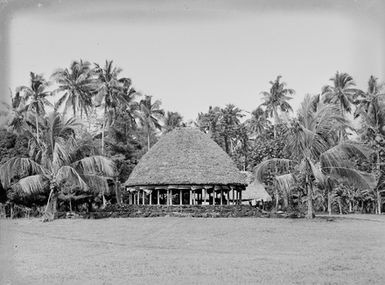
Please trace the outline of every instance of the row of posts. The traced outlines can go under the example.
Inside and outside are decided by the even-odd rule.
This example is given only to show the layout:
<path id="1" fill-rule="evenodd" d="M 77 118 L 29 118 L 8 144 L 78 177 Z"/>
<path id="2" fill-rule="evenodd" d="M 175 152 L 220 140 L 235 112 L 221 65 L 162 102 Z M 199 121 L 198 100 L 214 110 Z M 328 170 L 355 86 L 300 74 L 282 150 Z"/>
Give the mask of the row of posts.
<path id="1" fill-rule="evenodd" d="M 208 193 L 206 189 L 202 189 L 201 199 L 195 199 L 197 195 L 199 197 L 199 193 L 196 192 L 196 190 L 180 189 L 165 189 L 167 192 L 166 205 L 179 205 L 183 205 L 183 191 L 189 191 L 189 205 L 197 205 L 198 200 L 202 200 L 202 205 L 206 205 L 207 197 L 206 199 L 207 193 L 210 202 L 210 193 Z M 222 190 L 218 191 L 212 190 L 212 205 L 216 205 L 216 201 L 218 193 L 220 193 L 220 197 L 219 205 L 223 205 L 225 201 L 224 200 L 224 193 L 227 197 L 226 198 L 227 204 L 237 205 L 241 204 L 242 200 L 242 190 L 235 190 L 234 188 L 230 190 Z M 149 200 L 148 204 L 153 205 L 152 200 L 153 202 L 152 196 L 153 192 L 157 193 L 157 200 L 155 205 L 160 205 L 160 190 L 145 190 L 141 189 L 134 192 L 130 193 L 129 198 L 129 204 L 145 205 L 146 191 L 149 191 Z M 179 191 L 179 203 L 173 204 L 173 198 L 172 200 L 173 191 Z M 230 192 L 232 192 L 232 199 L 230 199 Z"/>

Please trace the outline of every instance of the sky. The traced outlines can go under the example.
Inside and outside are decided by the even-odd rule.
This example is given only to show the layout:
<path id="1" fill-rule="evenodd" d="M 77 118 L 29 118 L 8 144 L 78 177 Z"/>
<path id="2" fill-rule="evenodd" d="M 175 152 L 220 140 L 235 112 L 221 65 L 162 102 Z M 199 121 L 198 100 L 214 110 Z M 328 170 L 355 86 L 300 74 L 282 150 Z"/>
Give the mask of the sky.
<path id="1" fill-rule="evenodd" d="M 7 100 L 9 92 L 18 86 L 28 84 L 30 71 L 42 73 L 47 77 L 57 68 L 69 66 L 72 60 L 83 59 L 93 62 L 103 63 L 107 58 L 123 69 L 122 76 L 131 78 L 136 89 L 161 101 L 164 109 L 181 113 L 185 120 L 196 119 L 198 113 L 207 111 L 210 105 L 224 107 L 229 102 L 249 112 L 262 103 L 260 92 L 270 89 L 269 82 L 281 74 L 288 87 L 297 90 L 291 103 L 296 111 L 306 93 L 314 94 L 319 93 L 322 86 L 330 83 L 329 79 L 338 71 L 347 72 L 353 76 L 359 88 L 366 89 L 368 79 L 371 74 L 385 81 L 385 22 L 382 15 L 385 10 L 385 0 L 345 1 L 280 0 L 198 1 L 151 0 L 133 1 L 74 1 L 70 0 L 34 1 L 5 1 L 0 2 L 0 88 L 2 99 Z"/>

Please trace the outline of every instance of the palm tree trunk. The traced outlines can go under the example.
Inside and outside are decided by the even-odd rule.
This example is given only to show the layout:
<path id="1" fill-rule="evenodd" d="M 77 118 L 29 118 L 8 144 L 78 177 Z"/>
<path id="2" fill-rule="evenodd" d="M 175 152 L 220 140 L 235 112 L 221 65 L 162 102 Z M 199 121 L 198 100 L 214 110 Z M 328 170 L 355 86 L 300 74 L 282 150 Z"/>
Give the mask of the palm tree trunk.
<path id="1" fill-rule="evenodd" d="M 314 217 L 313 205 L 312 201 L 313 193 L 313 186 L 308 176 L 306 176 L 306 180 L 307 196 L 307 214 L 306 218 L 311 219 L 315 218 Z"/>
<path id="2" fill-rule="evenodd" d="M 339 214 L 342 215 L 342 207 L 341 198 L 338 199 L 339 210 Z"/>
<path id="3" fill-rule="evenodd" d="M 102 155 L 104 155 L 104 143 L 105 135 L 106 119 L 106 108 L 105 106 L 104 115 L 103 123 L 102 134 Z"/>
<path id="4" fill-rule="evenodd" d="M 332 192 L 330 188 L 328 191 L 328 215 L 330 216 L 332 213 Z"/>
<path id="5" fill-rule="evenodd" d="M 279 194 L 278 187 L 275 188 L 275 193 L 276 199 L 275 197 L 276 201 L 276 206 L 275 204 L 276 211 L 278 211 L 279 203 Z"/>
<path id="6" fill-rule="evenodd" d="M 36 122 L 36 132 L 37 144 L 39 144 L 39 130 L 38 119 L 38 115 L 37 113 L 35 118 Z"/>
<path id="7" fill-rule="evenodd" d="M 148 151 L 149 151 L 151 146 L 150 145 L 150 132 L 148 128 L 147 137 L 148 147 Z"/>
<path id="8" fill-rule="evenodd" d="M 376 195 L 377 201 L 377 214 L 381 215 L 381 205 L 382 207 L 381 195 L 379 187 L 377 187 Z M 380 158 L 380 154 L 378 149 L 377 152 L 377 161 L 376 166 L 379 179 L 381 178 L 381 171 Z"/>
<path id="9" fill-rule="evenodd" d="M 377 194 L 376 192 L 377 196 L 377 214 L 381 215 L 381 208 L 382 204 L 381 193 L 380 194 L 379 189 L 377 189 Z"/>

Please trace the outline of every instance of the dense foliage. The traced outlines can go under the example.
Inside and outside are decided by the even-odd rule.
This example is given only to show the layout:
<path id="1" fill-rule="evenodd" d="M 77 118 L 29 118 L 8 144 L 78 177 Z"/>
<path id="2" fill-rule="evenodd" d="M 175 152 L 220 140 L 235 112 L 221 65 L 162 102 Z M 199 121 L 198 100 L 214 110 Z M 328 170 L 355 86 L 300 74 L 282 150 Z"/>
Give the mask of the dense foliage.
<path id="1" fill-rule="evenodd" d="M 287 87 L 280 76 L 270 83 L 270 90 L 260 92 L 261 104 L 249 112 L 230 104 L 223 107 L 211 105 L 206 113 L 199 113 L 195 122 L 185 123 L 180 113 L 162 110 L 160 101 L 148 95 L 137 92 L 130 78 L 121 77 L 122 69 L 107 61 L 102 65 L 80 60 L 71 63 L 69 67 L 57 69 L 48 80 L 41 75 L 31 72 L 29 85 L 16 88 L 10 104 L 3 103 L 0 115 L 7 117 L 7 123 L 0 131 L 0 202 L 21 207 L 36 208 L 46 204 L 45 213 L 50 209 L 54 212 L 57 205 L 63 210 L 82 210 L 85 203 L 89 209 L 105 206 L 108 202 L 122 203 L 121 187 L 142 155 L 164 134 L 177 127 L 196 126 L 206 133 L 228 153 L 240 170 L 254 172 L 254 177 L 264 183 L 268 192 L 273 196 L 275 208 L 307 209 L 310 218 L 314 211 L 336 211 L 342 213 L 356 211 L 381 213 L 383 206 L 385 171 L 385 98 L 383 87 L 375 77 L 370 77 L 367 91 L 358 90 L 350 74 L 337 72 L 331 80 L 331 84 L 320 89 L 320 94 L 306 96 L 296 116 L 289 102 L 296 91 Z M 351 113 L 360 123 L 360 128 L 354 129 L 346 113 Z"/>

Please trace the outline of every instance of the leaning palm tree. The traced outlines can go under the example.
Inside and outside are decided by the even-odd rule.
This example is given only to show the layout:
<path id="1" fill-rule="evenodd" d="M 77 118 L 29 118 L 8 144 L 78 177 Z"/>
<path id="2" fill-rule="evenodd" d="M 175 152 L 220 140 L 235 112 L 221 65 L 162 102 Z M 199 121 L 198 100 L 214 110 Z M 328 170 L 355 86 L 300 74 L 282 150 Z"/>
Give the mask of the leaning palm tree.
<path id="1" fill-rule="evenodd" d="M 160 120 L 164 118 L 164 110 L 160 108 L 161 101 L 157 100 L 154 102 L 152 102 L 152 96 L 146 95 L 145 94 L 145 98 L 141 100 L 139 104 L 140 108 L 140 115 L 139 119 L 142 125 L 146 129 L 147 137 L 148 151 L 151 147 L 150 142 L 150 135 L 153 129 L 161 130 L 162 128 L 161 123 L 160 125 Z"/>
<path id="2" fill-rule="evenodd" d="M 286 83 L 280 82 L 281 76 L 277 76 L 276 81 L 270 81 L 271 87 L 269 92 L 264 91 L 260 93 L 265 97 L 263 98 L 264 102 L 260 106 L 265 106 L 265 110 L 268 116 L 274 118 L 274 139 L 277 136 L 276 127 L 280 120 L 279 116 L 278 111 L 285 112 L 292 111 L 292 108 L 288 102 L 288 101 L 292 99 L 290 96 L 295 94 L 295 90 L 286 88 Z"/>
<path id="3" fill-rule="evenodd" d="M 123 93 L 121 87 L 123 86 L 119 80 L 118 75 L 121 73 L 122 69 L 117 67 L 113 67 L 113 61 L 106 61 L 104 68 L 95 63 L 94 71 L 97 77 L 97 93 L 95 99 L 96 102 L 95 105 L 98 106 L 102 105 L 104 108 L 104 114 L 102 132 L 102 154 L 104 154 L 105 131 L 107 124 L 111 124 L 111 120 L 114 118 L 116 109 L 119 106 L 125 105 L 127 103 L 124 92 Z"/>
<path id="4" fill-rule="evenodd" d="M 287 149 L 292 155 L 292 159 L 270 159 L 263 162 L 256 166 L 255 170 L 256 178 L 262 182 L 265 173 L 272 167 L 278 167 L 286 171 L 285 175 L 290 173 L 293 177 L 279 178 L 280 184 L 289 186 L 294 178 L 303 183 L 307 197 L 307 217 L 311 219 L 314 215 L 313 206 L 313 190 L 316 183 L 326 183 L 327 177 L 345 177 L 364 188 L 371 187 L 368 177 L 354 169 L 350 160 L 353 155 L 359 156 L 367 158 L 369 154 L 359 145 L 351 143 L 342 143 L 335 145 L 336 140 L 333 134 L 339 126 L 346 126 L 348 123 L 346 119 L 342 117 L 338 108 L 332 105 L 324 105 L 319 107 L 314 112 L 313 99 L 308 95 L 303 102 L 296 121 L 290 126 L 286 134 Z"/>
<path id="5" fill-rule="evenodd" d="M 51 95 L 51 92 L 46 90 L 48 86 L 48 82 L 44 79 L 42 75 L 34 74 L 36 73 L 30 72 L 30 78 L 31 82 L 30 86 L 21 86 L 16 89 L 16 93 L 21 94 L 25 103 L 25 108 L 33 113 L 35 117 L 36 139 L 38 144 L 40 143 L 39 138 L 39 127 L 41 116 L 45 116 L 45 106 L 53 106 L 46 98 Z"/>
<path id="6" fill-rule="evenodd" d="M 88 117 L 88 112 L 92 105 L 92 94 L 95 84 L 89 62 L 80 60 L 81 61 L 73 61 L 69 68 L 59 69 L 53 73 L 51 77 L 58 83 L 58 87 L 54 92 L 62 95 L 54 107 L 57 109 L 64 104 L 64 108 L 63 112 L 66 113 L 67 109 L 72 107 L 74 117 L 76 117 L 78 109 L 80 112 L 80 117 L 82 118 L 83 111 Z"/>
<path id="7" fill-rule="evenodd" d="M 42 138 L 43 152 L 39 161 L 35 161 L 29 158 L 14 157 L 0 167 L 0 178 L 4 188 L 12 187 L 15 190 L 25 195 L 30 195 L 36 193 L 43 193 L 49 189 L 49 193 L 48 200 L 45 212 L 45 217 L 53 217 L 49 214 L 56 212 L 56 199 L 61 190 L 65 186 L 69 186 L 76 187 L 84 191 L 88 191 L 90 186 L 103 192 L 108 188 L 107 181 L 108 177 L 114 176 L 114 163 L 109 159 L 100 155 L 91 155 L 84 158 L 84 150 L 77 144 L 74 136 L 75 130 L 79 125 L 74 118 L 66 119 L 55 111 L 47 118 L 47 127 Z"/>

